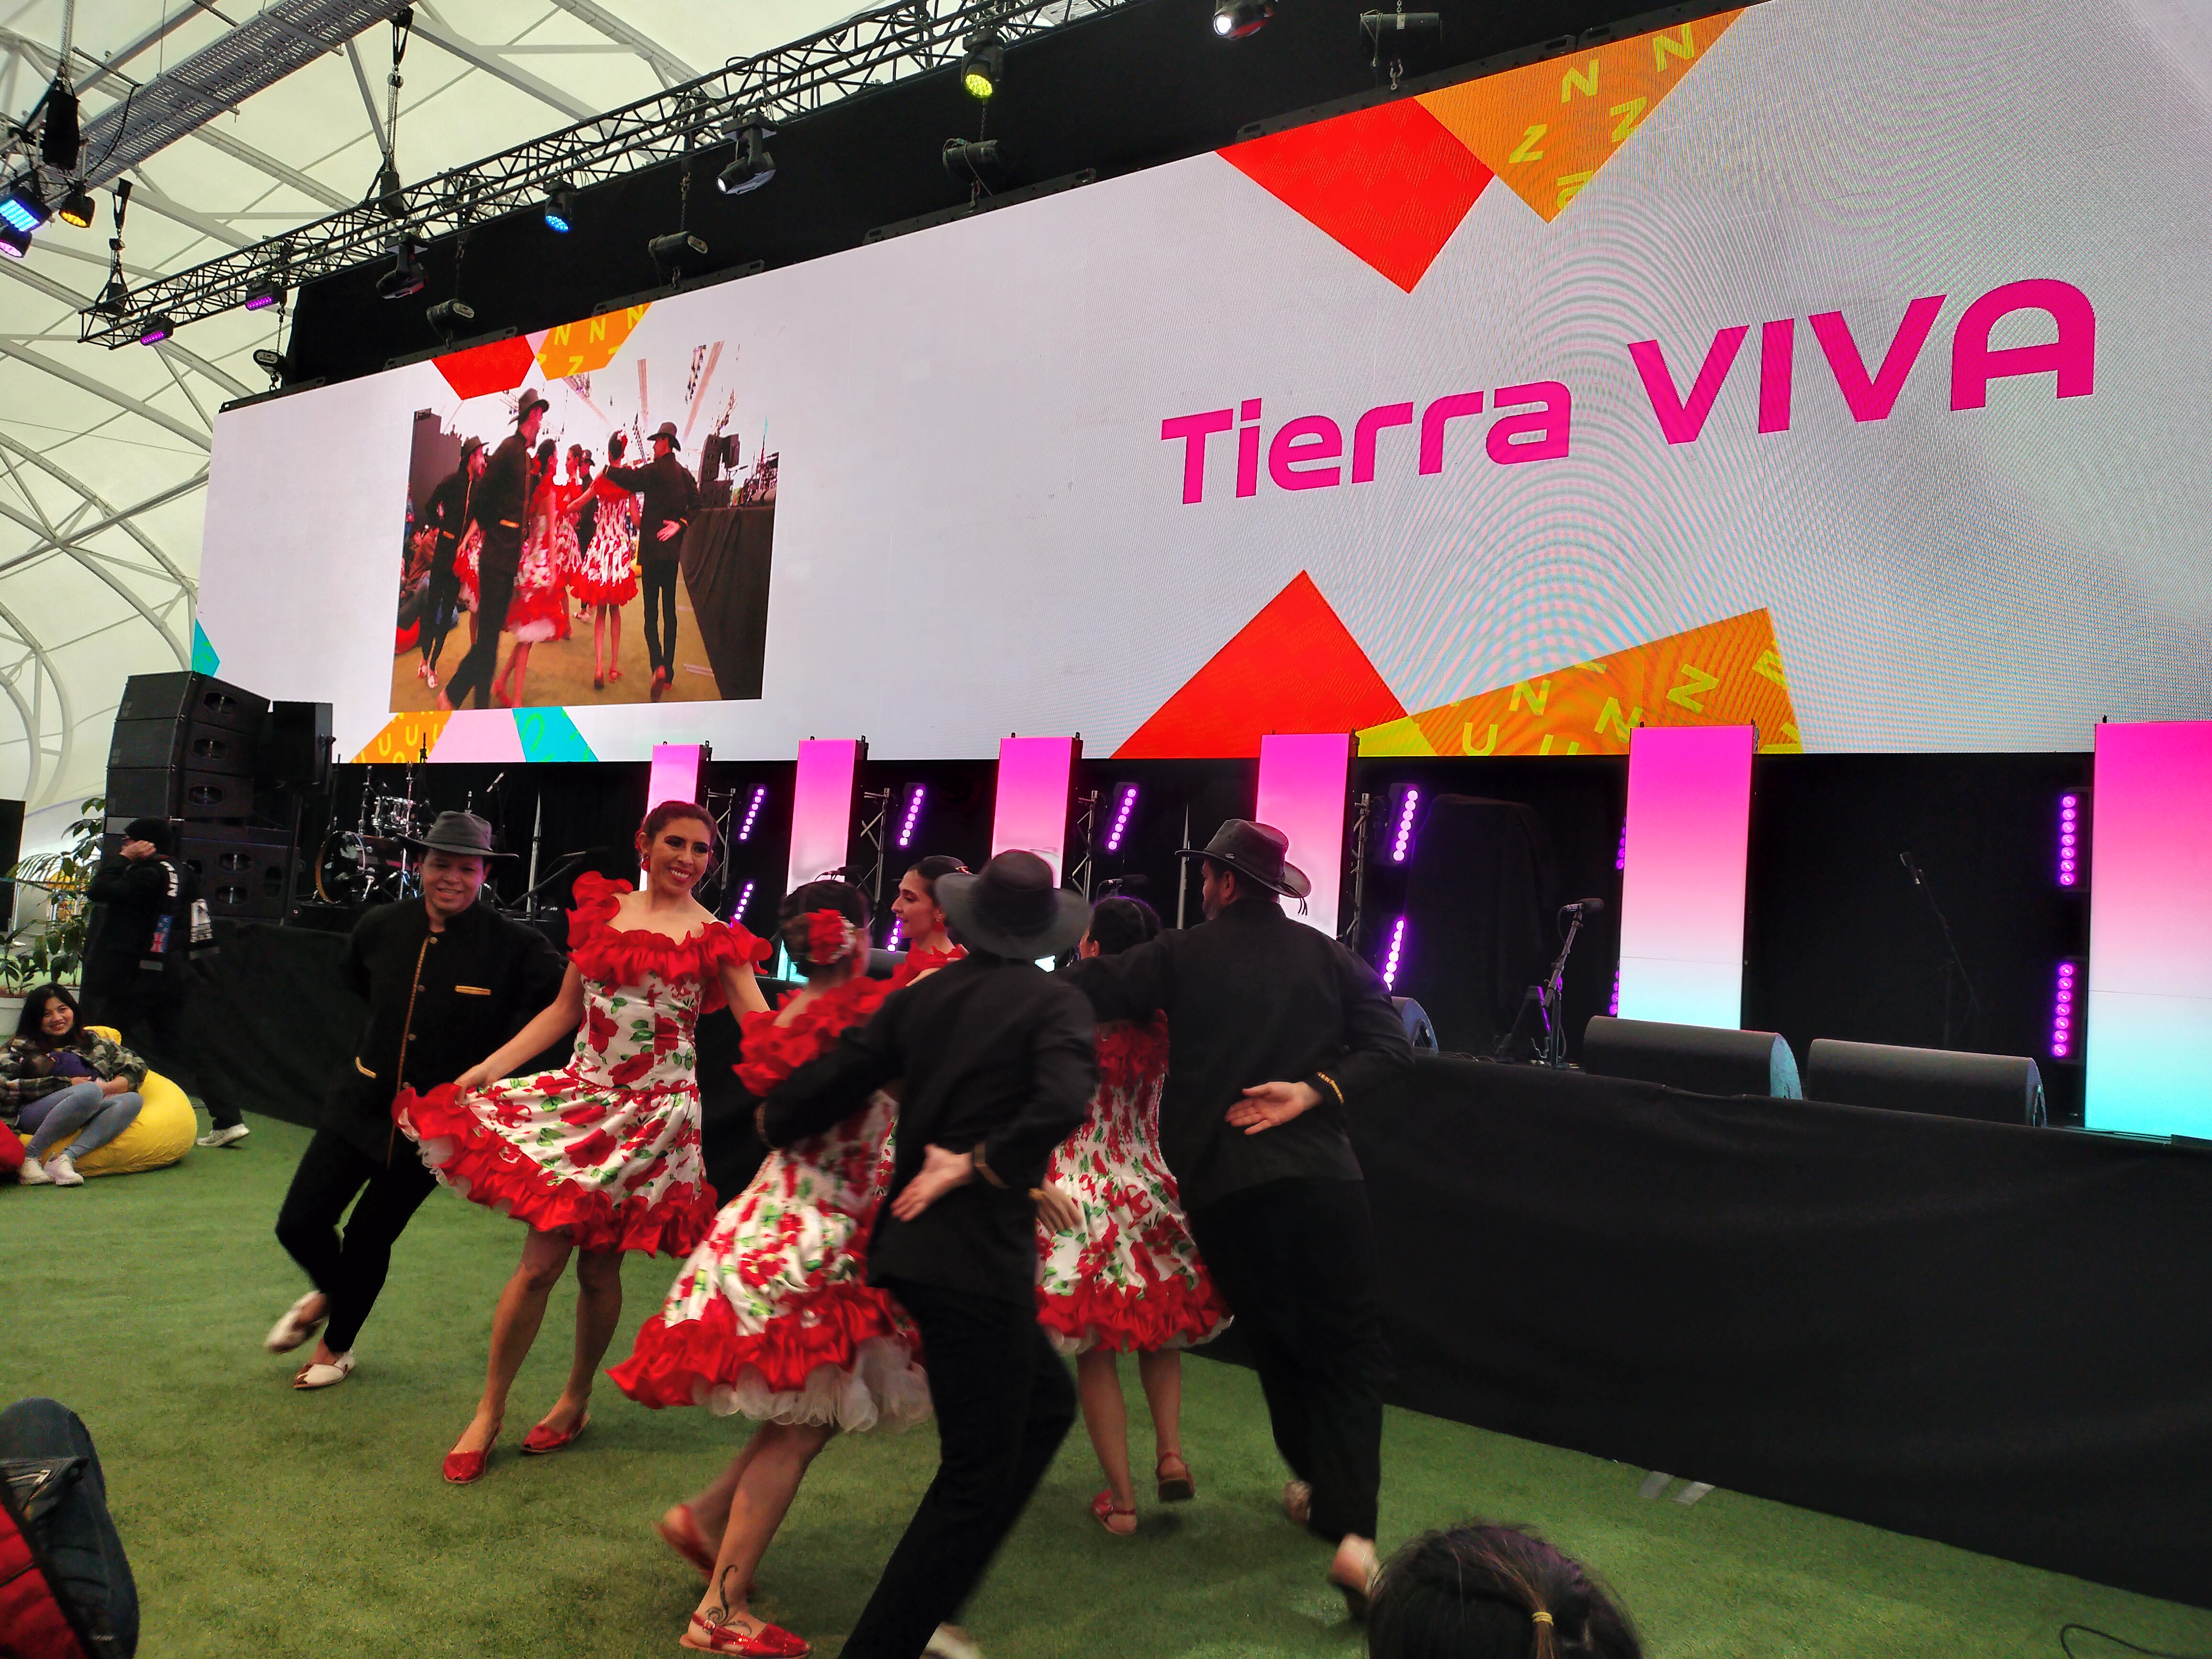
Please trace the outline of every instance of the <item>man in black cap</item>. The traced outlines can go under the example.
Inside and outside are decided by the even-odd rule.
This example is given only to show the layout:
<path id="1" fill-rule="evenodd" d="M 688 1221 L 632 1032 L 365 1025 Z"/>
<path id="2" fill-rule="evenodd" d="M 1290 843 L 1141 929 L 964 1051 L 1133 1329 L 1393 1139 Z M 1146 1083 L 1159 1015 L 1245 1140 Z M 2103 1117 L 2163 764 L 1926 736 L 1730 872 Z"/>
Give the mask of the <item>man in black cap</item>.
<path id="1" fill-rule="evenodd" d="M 345 985 L 368 1001 L 368 1017 L 351 1061 L 325 1097 L 322 1122 L 304 1153 L 276 1221 L 276 1237 L 315 1282 L 271 1330 L 265 1346 L 280 1353 L 300 1346 L 327 1320 L 322 1340 L 295 1379 L 295 1389 L 320 1389 L 344 1380 L 353 1368 L 352 1344 L 384 1284 L 392 1246 L 435 1182 L 411 1143 L 398 1138 L 390 1109 L 399 1090 L 447 1084 L 504 1043 L 556 997 L 567 969 L 563 957 L 540 933 L 477 902 L 494 851 L 488 823 L 469 812 L 442 812 L 420 842 L 422 896 L 369 909 L 355 926 L 340 971 Z M 341 1238 L 337 1224 L 350 1202 L 355 1206 Z"/>
<path id="2" fill-rule="evenodd" d="M 1082 996 L 1034 964 L 1079 939 L 1089 919 L 1080 896 L 1057 889 L 1049 866 L 1034 853 L 1003 852 L 979 872 L 938 876 L 933 896 L 969 956 L 891 994 L 872 1019 L 773 1091 L 758 1114 L 763 1138 L 775 1147 L 827 1129 L 860 1109 L 876 1087 L 902 1077 L 895 1169 L 868 1249 L 870 1280 L 890 1290 L 920 1326 L 941 1444 L 939 1470 L 842 1652 L 849 1659 L 915 1659 L 969 1595 L 1022 1510 L 1073 1421 L 1076 1399 L 1065 1367 L 1035 1320 L 1035 1199 L 1051 1151 L 1079 1124 L 1096 1084 L 1095 1028 Z"/>
<path id="3" fill-rule="evenodd" d="M 681 442 L 673 422 L 665 422 L 652 434 L 653 460 L 637 467 L 607 466 L 600 477 L 641 497 L 639 541 L 645 628 L 653 675 L 651 700 L 659 702 L 672 679 L 677 635 L 676 595 L 681 537 L 699 502 L 696 482 L 674 455 Z"/>
<path id="4" fill-rule="evenodd" d="M 1381 1384 L 1390 1370 L 1374 1285 L 1379 1269 L 1361 1170 L 1346 1132 L 1346 1111 L 1412 1061 L 1403 1024 L 1371 968 L 1334 939 L 1285 915 L 1279 896 L 1304 897 L 1311 884 L 1286 858 L 1287 837 L 1269 825 L 1230 819 L 1201 853 L 1206 921 L 1118 954 L 1081 961 L 1065 972 L 1105 1020 L 1167 1012 L 1170 1043 L 1159 1137 L 1200 1249 L 1255 1357 L 1277 1445 L 1295 1477 L 1284 1496 L 1292 1518 L 1339 1547 L 1328 1575 L 1361 1615 L 1372 1576 L 1380 1476 Z"/>
<path id="5" fill-rule="evenodd" d="M 112 1027 L 188 1094 L 200 1094 L 210 1114 L 211 1127 L 196 1144 L 207 1147 L 234 1146 L 250 1133 L 235 1105 L 200 1091 L 181 1016 L 193 954 L 211 942 L 193 940 L 194 906 L 202 895 L 199 877 L 175 857 L 175 830 L 167 820 L 151 817 L 134 819 L 125 827 L 118 852 L 103 856 L 85 890 L 90 905 L 82 972 L 82 1009 L 85 1023 Z"/>
<path id="6" fill-rule="evenodd" d="M 474 643 L 438 698 L 437 708 L 447 711 L 464 705 L 473 691 L 481 708 L 490 703 L 499 645 L 518 574 L 529 501 L 531 456 L 548 401 L 535 390 L 525 392 L 518 410 L 517 428 L 493 453 L 474 489 L 469 514 L 483 532 L 478 558 L 478 628 Z"/>
<path id="7" fill-rule="evenodd" d="M 430 690 L 437 690 L 436 668 L 447 635 L 455 622 L 459 588 L 455 562 L 459 545 L 469 526 L 476 487 L 485 473 L 489 461 L 481 439 L 472 435 L 464 441 L 456 469 L 435 486 L 424 507 L 421 522 L 434 534 L 421 626 L 422 673 Z"/>

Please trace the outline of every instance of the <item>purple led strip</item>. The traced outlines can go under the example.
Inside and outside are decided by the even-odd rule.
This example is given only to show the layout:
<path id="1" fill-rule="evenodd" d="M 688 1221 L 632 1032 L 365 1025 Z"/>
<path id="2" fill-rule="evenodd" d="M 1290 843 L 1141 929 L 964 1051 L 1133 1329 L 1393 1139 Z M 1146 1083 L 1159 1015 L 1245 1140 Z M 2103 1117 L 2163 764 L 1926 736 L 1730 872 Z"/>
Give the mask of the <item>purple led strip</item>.
<path id="1" fill-rule="evenodd" d="M 1420 793 L 1417 787 L 1408 787 L 1404 796 L 1393 844 L 1392 859 L 1395 863 L 1403 863 L 1408 855 Z"/>
<path id="2" fill-rule="evenodd" d="M 2078 995 L 2086 988 L 2079 962 L 2066 959 L 2057 966 L 2050 1053 L 2054 1060 L 2069 1060 L 2078 1046 Z"/>
<path id="3" fill-rule="evenodd" d="M 749 841 L 765 801 L 768 791 L 764 785 L 756 788 L 736 839 L 741 842 Z"/>
<path id="4" fill-rule="evenodd" d="M 2063 887 L 2072 888 L 2078 884 L 2080 875 L 2080 856 L 2081 802 L 2078 793 L 2068 793 L 2060 798 L 2057 868 L 2057 882 Z"/>
<path id="5" fill-rule="evenodd" d="M 1138 794 L 1138 786 L 1133 784 L 1123 787 L 1115 811 L 1115 819 L 1105 841 L 1105 851 L 1117 854 L 1127 828 Z"/>
<path id="6" fill-rule="evenodd" d="M 1407 930 L 1407 918 L 1402 915 L 1395 921 L 1382 975 L 1382 981 L 1387 989 L 1395 988 L 1395 979 L 1400 965 Z"/>
<path id="7" fill-rule="evenodd" d="M 916 831 L 926 794 L 926 785 L 917 784 L 910 787 L 896 844 L 902 849 L 910 846 Z"/>

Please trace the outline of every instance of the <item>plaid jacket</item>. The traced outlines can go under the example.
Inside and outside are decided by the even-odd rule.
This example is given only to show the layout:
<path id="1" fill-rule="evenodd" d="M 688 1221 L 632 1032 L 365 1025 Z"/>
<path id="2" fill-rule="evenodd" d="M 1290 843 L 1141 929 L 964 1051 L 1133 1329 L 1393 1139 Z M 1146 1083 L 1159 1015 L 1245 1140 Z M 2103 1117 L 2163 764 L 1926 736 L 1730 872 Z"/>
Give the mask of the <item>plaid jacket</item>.
<path id="1" fill-rule="evenodd" d="M 40 1051 L 26 1038 L 16 1037 L 0 1048 L 0 1121 L 13 1127 L 23 1105 L 82 1079 L 52 1073 L 50 1051 Z M 134 1090 L 142 1085 L 149 1068 L 142 1058 L 102 1030 L 80 1027 L 68 1048 L 85 1060 L 94 1074 L 102 1080 L 124 1075 Z"/>

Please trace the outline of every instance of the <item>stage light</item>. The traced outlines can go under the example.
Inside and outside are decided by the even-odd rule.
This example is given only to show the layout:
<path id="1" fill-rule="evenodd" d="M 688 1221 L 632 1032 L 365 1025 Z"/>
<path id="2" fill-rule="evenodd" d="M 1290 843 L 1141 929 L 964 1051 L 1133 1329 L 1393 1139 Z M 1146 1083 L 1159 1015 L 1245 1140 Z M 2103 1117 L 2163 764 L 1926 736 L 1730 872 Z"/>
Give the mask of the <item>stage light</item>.
<path id="1" fill-rule="evenodd" d="M 542 210 L 542 216 L 547 227 L 556 233 L 566 234 L 570 231 L 574 222 L 574 190 L 565 180 L 548 186 L 548 198 Z"/>
<path id="2" fill-rule="evenodd" d="M 2086 871 L 2083 844 L 2087 815 L 2087 792 L 2069 792 L 2060 796 L 2056 872 L 2057 883 L 2063 888 L 2077 888 Z"/>
<path id="3" fill-rule="evenodd" d="M 148 319 L 138 337 L 138 343 L 148 345 L 155 345 L 171 337 L 176 330 L 174 319 L 167 313 L 155 314 Z"/>
<path id="4" fill-rule="evenodd" d="M 730 921 L 741 921 L 755 895 L 757 885 L 756 881 L 749 880 L 744 884 L 731 913 Z"/>
<path id="5" fill-rule="evenodd" d="M 1272 0 L 1217 0 L 1212 26 L 1218 37 L 1232 40 L 1246 38 L 1263 27 L 1275 13 Z"/>
<path id="6" fill-rule="evenodd" d="M 28 234 L 16 230 L 11 226 L 0 226 L 0 255 L 16 259 L 25 258 L 30 247 L 32 240 Z"/>
<path id="7" fill-rule="evenodd" d="M 998 178 L 1002 171 L 997 140 L 968 141 L 950 137 L 944 142 L 940 160 L 947 173 L 954 177 L 987 185 Z"/>
<path id="8" fill-rule="evenodd" d="M 1004 76 L 1004 51 L 997 31 L 987 27 L 968 35 L 963 42 L 966 51 L 961 70 L 963 88 L 973 98 L 987 101 L 994 96 Z"/>
<path id="9" fill-rule="evenodd" d="M 281 282 L 272 279 L 258 283 L 245 302 L 245 310 L 258 311 L 281 306 L 286 296 L 286 289 Z"/>
<path id="10" fill-rule="evenodd" d="M 902 933 L 902 923 L 900 919 L 894 914 L 883 948 L 887 951 L 896 952 L 899 949 Z"/>
<path id="11" fill-rule="evenodd" d="M 755 789 L 736 837 L 740 842 L 750 841 L 769 793 L 766 786 L 759 786 Z"/>
<path id="12" fill-rule="evenodd" d="M 2056 973 L 2050 1052 L 2052 1060 L 2071 1060 L 2078 1048 L 2080 1000 L 2086 992 L 2086 977 L 2078 961 L 2069 959 L 2058 963 Z"/>
<path id="13" fill-rule="evenodd" d="M 427 276 L 418 259 L 422 246 L 410 238 L 400 238 L 391 246 L 395 259 L 394 268 L 379 277 L 375 286 L 379 295 L 386 300 L 396 300 L 411 297 L 420 293 L 427 284 Z"/>
<path id="14" fill-rule="evenodd" d="M 1608 1017 L 1617 1018 L 1620 1000 L 1620 969 L 1617 964 L 1607 1011 Z"/>
<path id="15" fill-rule="evenodd" d="M 1402 864 L 1407 860 L 1412 848 L 1417 815 L 1421 799 L 1421 792 L 1413 784 L 1394 787 L 1394 814 L 1390 858 L 1393 863 Z"/>
<path id="16" fill-rule="evenodd" d="M 46 94 L 41 137 L 41 161 L 60 172 L 73 172 L 78 165 L 81 147 L 79 99 L 65 79 L 58 76 Z"/>
<path id="17" fill-rule="evenodd" d="M 734 196 L 747 193 L 768 184 L 775 176 L 776 167 L 765 143 L 775 131 L 767 125 L 764 112 L 754 110 L 744 116 L 734 131 L 736 147 L 732 160 L 716 174 L 716 187 L 722 194 Z"/>
<path id="18" fill-rule="evenodd" d="M 709 252 L 708 246 L 702 238 L 686 232 L 678 232 L 651 239 L 647 245 L 647 252 L 659 271 L 671 280 L 679 279 L 685 266 L 704 258 Z"/>
<path id="19" fill-rule="evenodd" d="M 1119 854 L 1131 824 L 1139 791 L 1139 784 L 1125 781 L 1114 786 L 1109 810 L 1111 817 L 1104 843 L 1104 850 L 1109 854 Z"/>
<path id="20" fill-rule="evenodd" d="M 96 215 L 96 204 L 94 199 L 81 181 L 71 182 L 56 216 L 74 228 L 88 228 Z"/>
<path id="21" fill-rule="evenodd" d="M 916 782 L 906 786 L 895 843 L 901 849 L 908 848 L 914 842 L 926 799 L 926 784 Z"/>
<path id="22" fill-rule="evenodd" d="M 1625 872 L 1627 847 L 1627 829 L 1625 820 L 1618 845 L 1616 858 L 1616 870 Z"/>
<path id="23" fill-rule="evenodd" d="M 426 319 L 442 339 L 450 342 L 458 331 L 455 325 L 473 322 L 476 315 L 474 309 L 463 300 L 454 298 L 434 304 L 426 309 Z"/>
<path id="24" fill-rule="evenodd" d="M 0 219 L 7 227 L 28 234 L 40 228 L 52 215 L 35 176 L 25 179 L 9 189 L 5 196 L 0 196 Z"/>
<path id="25" fill-rule="evenodd" d="M 1394 989 L 1395 977 L 1400 967 L 1407 932 L 1407 918 L 1403 914 L 1395 922 L 1381 976 L 1387 991 Z"/>

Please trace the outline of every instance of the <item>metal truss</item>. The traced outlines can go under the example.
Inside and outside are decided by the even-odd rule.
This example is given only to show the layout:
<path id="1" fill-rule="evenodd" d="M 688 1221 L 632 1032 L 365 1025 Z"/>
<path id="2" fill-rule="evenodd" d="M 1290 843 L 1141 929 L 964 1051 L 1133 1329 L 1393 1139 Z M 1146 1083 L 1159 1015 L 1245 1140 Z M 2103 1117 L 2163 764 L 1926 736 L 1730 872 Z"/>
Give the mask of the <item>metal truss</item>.
<path id="1" fill-rule="evenodd" d="M 133 289 L 123 305 L 80 310 L 80 339 L 115 348 L 137 342 L 157 315 L 172 329 L 240 307 L 270 283 L 290 290 L 380 256 L 404 236 L 422 246 L 509 213 L 538 206 L 548 187 L 562 183 L 580 189 L 665 163 L 728 140 L 742 116 L 759 109 L 773 125 L 957 62 L 966 34 L 988 24 L 1008 45 L 1132 3 L 1133 0 L 900 0 L 857 15 L 805 39 L 749 58 L 732 58 L 719 70 L 623 107 L 403 189 Z"/>

